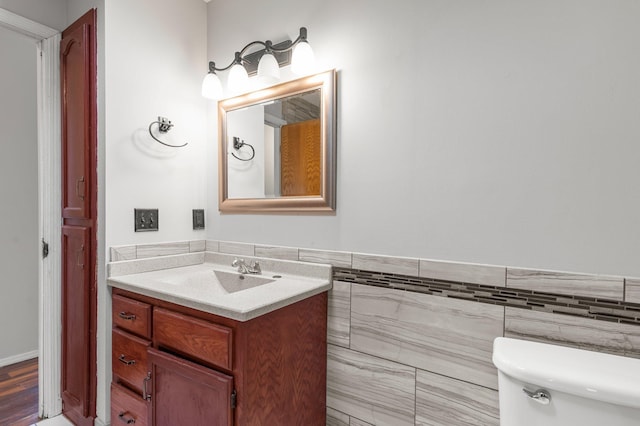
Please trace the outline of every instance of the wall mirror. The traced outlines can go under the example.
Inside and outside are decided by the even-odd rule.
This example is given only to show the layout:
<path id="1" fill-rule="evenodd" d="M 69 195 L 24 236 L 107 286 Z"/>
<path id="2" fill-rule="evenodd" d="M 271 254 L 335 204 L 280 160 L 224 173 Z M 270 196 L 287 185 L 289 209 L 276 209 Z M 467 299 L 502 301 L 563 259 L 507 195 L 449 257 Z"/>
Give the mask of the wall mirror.
<path id="1" fill-rule="evenodd" d="M 219 211 L 226 213 L 276 212 L 303 212 L 330 213 L 335 211 L 336 173 L 336 71 L 331 70 L 218 102 L 219 138 Z"/>

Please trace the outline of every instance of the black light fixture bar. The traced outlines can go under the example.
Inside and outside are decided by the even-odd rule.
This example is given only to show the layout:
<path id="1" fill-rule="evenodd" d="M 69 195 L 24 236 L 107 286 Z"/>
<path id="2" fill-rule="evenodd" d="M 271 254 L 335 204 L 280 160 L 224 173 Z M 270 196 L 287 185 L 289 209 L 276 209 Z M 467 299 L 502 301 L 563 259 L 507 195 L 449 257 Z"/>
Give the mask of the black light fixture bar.
<path id="1" fill-rule="evenodd" d="M 272 46 L 272 52 L 280 67 L 291 65 L 292 49 L 285 49 L 292 46 L 292 42 L 288 40 Z M 266 48 L 246 55 L 242 62 L 249 76 L 256 75 L 259 61 L 266 52 Z M 282 51 L 277 51 L 278 48 L 286 48 Z"/>
<path id="2" fill-rule="evenodd" d="M 228 65 L 222 68 L 217 68 L 214 61 L 209 62 L 209 72 L 221 71 L 225 71 L 229 69 L 234 65 L 238 63 L 243 65 L 249 75 L 256 75 L 257 69 L 260 58 L 269 50 L 273 53 L 280 66 L 291 64 L 291 53 L 293 48 L 300 42 L 306 41 L 307 37 L 307 31 L 306 27 L 301 27 L 299 35 L 293 42 L 289 40 L 273 45 L 270 40 L 264 41 L 253 41 L 244 46 L 239 52 L 235 52 L 233 61 Z M 263 49 L 247 54 L 247 50 L 259 44 Z"/>

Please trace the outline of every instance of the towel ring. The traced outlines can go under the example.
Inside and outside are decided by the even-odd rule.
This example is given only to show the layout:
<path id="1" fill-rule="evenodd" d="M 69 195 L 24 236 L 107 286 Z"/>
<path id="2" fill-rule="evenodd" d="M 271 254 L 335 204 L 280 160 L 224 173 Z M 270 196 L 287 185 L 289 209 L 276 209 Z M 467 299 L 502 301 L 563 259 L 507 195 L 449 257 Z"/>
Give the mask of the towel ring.
<path id="1" fill-rule="evenodd" d="M 251 161 L 255 156 L 255 151 L 254 147 L 250 144 L 246 143 L 243 139 L 242 142 L 239 137 L 233 137 L 233 148 L 238 151 L 244 146 L 248 146 L 251 149 L 252 153 L 250 158 L 246 159 L 239 157 L 232 152 L 231 153 L 232 156 L 241 161 Z"/>
<path id="2" fill-rule="evenodd" d="M 181 145 L 174 145 L 166 143 L 162 141 L 153 135 L 152 131 L 152 127 L 154 124 L 158 124 L 158 131 L 163 134 L 168 132 L 173 126 L 170 120 L 165 117 L 161 117 L 159 116 L 157 121 L 151 122 L 149 126 L 149 133 L 152 138 L 159 143 L 166 146 L 175 148 L 179 148 L 188 145 L 188 142 Z"/>

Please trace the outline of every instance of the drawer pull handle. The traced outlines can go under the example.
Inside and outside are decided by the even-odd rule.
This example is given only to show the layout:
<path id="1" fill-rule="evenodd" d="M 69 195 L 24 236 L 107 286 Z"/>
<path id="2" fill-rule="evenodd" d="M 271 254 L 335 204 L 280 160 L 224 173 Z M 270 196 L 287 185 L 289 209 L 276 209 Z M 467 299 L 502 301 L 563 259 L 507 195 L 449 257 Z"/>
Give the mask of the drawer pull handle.
<path id="1" fill-rule="evenodd" d="M 147 391 L 147 384 L 151 379 L 151 372 L 148 372 L 146 378 L 143 379 L 143 399 L 149 401 L 151 401 L 151 396 Z"/>
<path id="2" fill-rule="evenodd" d="M 126 424 L 134 424 L 135 422 L 135 418 L 131 417 L 126 418 L 125 416 L 126 412 L 120 412 L 118 416 L 121 421 Z"/>
<path id="3" fill-rule="evenodd" d="M 82 200 L 86 199 L 85 198 L 85 194 L 84 196 L 85 190 L 85 180 L 84 176 L 82 176 L 78 179 L 76 179 L 76 196 Z M 81 183 L 82 185 L 82 189 L 80 189 Z"/>
<path id="4" fill-rule="evenodd" d="M 128 320 L 135 320 L 136 316 L 135 314 L 129 313 L 123 311 L 118 314 L 121 319 Z"/>
<path id="5" fill-rule="evenodd" d="M 121 362 L 126 365 L 134 365 L 136 364 L 136 360 L 134 359 L 126 359 L 126 356 L 123 354 L 121 354 L 118 359 Z"/>

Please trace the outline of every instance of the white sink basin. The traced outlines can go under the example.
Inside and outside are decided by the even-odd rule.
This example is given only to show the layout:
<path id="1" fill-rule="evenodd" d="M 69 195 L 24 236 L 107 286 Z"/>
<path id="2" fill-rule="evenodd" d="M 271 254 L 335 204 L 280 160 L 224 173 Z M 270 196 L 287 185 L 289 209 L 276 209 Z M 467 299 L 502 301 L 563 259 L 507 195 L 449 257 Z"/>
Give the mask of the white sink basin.
<path id="1" fill-rule="evenodd" d="M 243 274 L 233 271 L 213 268 L 210 264 L 209 267 L 195 266 L 168 270 L 162 273 L 155 273 L 158 281 L 173 286 L 184 288 L 191 288 L 213 294 L 223 294 L 234 293 L 274 282 L 276 280 L 268 276 L 261 275 Z M 281 278 L 280 274 L 272 276 Z"/>
<path id="2" fill-rule="evenodd" d="M 232 293 L 252 288 L 272 282 L 276 280 L 262 276 L 244 274 L 219 270 L 214 270 L 213 272 L 219 283 L 228 293 Z"/>

